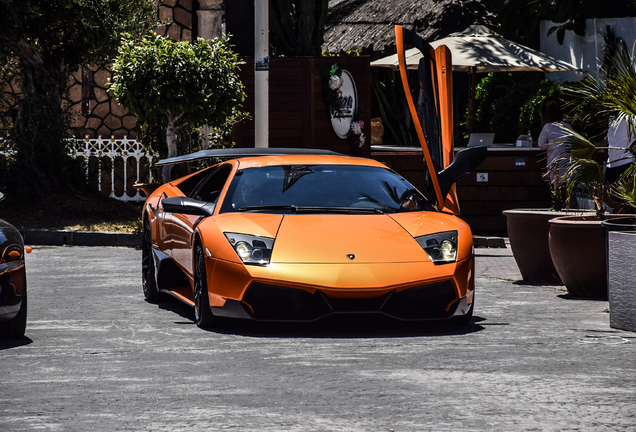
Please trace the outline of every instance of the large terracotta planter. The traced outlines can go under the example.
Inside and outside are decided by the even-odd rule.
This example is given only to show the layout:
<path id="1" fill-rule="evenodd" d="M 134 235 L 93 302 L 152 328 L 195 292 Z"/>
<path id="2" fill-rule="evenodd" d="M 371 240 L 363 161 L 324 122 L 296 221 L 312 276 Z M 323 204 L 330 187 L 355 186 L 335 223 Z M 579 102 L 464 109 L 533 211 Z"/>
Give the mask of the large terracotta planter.
<path id="1" fill-rule="evenodd" d="M 531 282 L 554 282 L 559 281 L 557 272 L 552 261 L 548 242 L 550 226 L 548 221 L 554 218 L 573 214 L 572 211 L 552 211 L 548 209 L 512 209 L 503 212 L 507 219 L 507 231 L 512 251 L 523 280 Z"/>
<path id="2" fill-rule="evenodd" d="M 575 296 L 597 298 L 607 298 L 607 258 L 604 229 L 600 221 L 594 216 L 565 216 L 556 218 L 550 220 L 549 247 L 551 256 L 559 277 L 569 293 Z M 621 216 L 618 215 L 606 215 L 607 219 Z"/>

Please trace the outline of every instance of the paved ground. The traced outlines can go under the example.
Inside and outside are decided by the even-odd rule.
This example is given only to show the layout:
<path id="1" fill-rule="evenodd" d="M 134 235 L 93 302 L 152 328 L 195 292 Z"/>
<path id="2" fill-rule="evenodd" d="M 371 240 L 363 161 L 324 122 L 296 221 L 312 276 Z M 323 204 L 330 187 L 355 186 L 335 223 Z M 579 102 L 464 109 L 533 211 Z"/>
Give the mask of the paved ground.
<path id="1" fill-rule="evenodd" d="M 561 286 L 522 285 L 509 249 L 477 249 L 477 307 L 473 325 L 463 328 L 397 326 L 375 321 L 335 321 L 312 326 L 280 326 L 230 325 L 219 331 L 202 331 L 193 324 L 191 310 L 171 301 L 153 305 L 143 301 L 140 286 L 140 251 L 127 247 L 36 247 L 27 258 L 30 304 L 27 338 L 17 343 L 0 345 L 0 431 L 174 431 L 226 430 L 247 431 L 508 431 L 525 430 L 574 431 L 635 430 L 636 420 L 636 334 L 609 328 L 608 302 L 570 299 Z"/>

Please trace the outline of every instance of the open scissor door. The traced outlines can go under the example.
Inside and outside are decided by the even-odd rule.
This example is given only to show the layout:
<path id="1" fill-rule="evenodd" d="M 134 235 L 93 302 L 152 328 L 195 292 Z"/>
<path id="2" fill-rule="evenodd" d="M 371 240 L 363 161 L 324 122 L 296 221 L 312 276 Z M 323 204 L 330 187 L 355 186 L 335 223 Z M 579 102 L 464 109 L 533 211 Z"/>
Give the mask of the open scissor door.
<path id="1" fill-rule="evenodd" d="M 454 183 L 447 192 L 440 185 L 438 174 L 450 165 L 454 158 L 453 133 L 452 78 L 451 54 L 447 47 L 442 45 L 434 49 L 425 41 L 416 34 L 396 25 L 395 30 L 400 73 L 406 98 L 417 135 L 423 151 L 424 161 L 430 177 L 429 189 L 436 206 L 440 210 L 447 210 L 457 215 L 460 211 Z M 415 101 L 408 82 L 407 69 L 405 55 L 406 45 L 418 48 L 422 54 L 418 67 L 418 77 L 421 88 L 416 93 L 419 98 Z"/>

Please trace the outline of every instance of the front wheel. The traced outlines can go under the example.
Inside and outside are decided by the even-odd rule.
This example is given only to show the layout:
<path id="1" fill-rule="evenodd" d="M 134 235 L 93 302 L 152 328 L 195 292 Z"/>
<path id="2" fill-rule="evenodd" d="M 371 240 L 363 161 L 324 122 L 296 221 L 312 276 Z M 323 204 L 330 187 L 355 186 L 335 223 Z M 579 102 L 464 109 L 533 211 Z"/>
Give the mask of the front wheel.
<path id="1" fill-rule="evenodd" d="M 201 328 L 208 328 L 215 325 L 217 319 L 212 313 L 209 302 L 204 252 L 200 241 L 197 241 L 195 248 L 194 291 L 194 300 L 195 320 L 197 325 Z"/>

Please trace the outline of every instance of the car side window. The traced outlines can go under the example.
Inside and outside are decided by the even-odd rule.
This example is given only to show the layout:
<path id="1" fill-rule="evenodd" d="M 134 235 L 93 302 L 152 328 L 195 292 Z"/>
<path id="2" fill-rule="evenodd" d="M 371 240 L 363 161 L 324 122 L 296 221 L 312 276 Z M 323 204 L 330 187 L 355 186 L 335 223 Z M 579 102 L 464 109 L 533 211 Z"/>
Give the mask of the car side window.
<path id="1" fill-rule="evenodd" d="M 232 166 L 227 164 L 221 166 L 216 170 L 210 174 L 210 176 L 202 181 L 192 193 L 191 197 L 198 200 L 214 203 L 218 198 L 232 170 Z"/>

